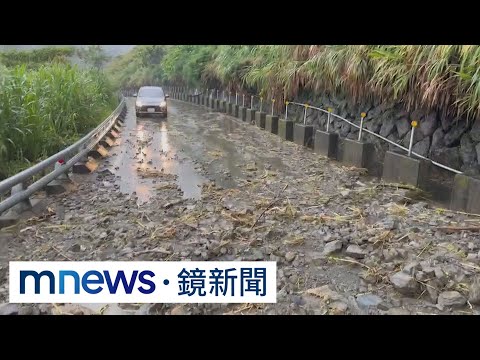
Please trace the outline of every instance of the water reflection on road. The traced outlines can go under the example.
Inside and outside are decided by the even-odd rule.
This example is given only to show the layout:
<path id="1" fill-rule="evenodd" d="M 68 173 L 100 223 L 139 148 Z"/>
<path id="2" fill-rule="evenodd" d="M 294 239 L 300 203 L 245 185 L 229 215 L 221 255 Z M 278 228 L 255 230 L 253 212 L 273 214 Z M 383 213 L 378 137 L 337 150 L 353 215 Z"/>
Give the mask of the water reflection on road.
<path id="1" fill-rule="evenodd" d="M 199 198 L 201 194 L 201 184 L 206 181 L 195 169 L 195 165 L 182 154 L 178 150 L 170 141 L 169 135 L 170 119 L 166 120 L 154 117 L 136 118 L 135 112 L 130 109 L 125 120 L 125 127 L 120 140 L 120 146 L 111 149 L 112 156 L 109 162 L 108 169 L 117 174 L 121 192 L 128 194 L 136 193 L 139 203 L 147 202 L 154 194 L 154 187 L 158 180 L 153 174 L 160 172 L 167 174 L 177 175 L 177 184 L 182 192 L 184 198 Z M 133 106 L 130 100 L 129 105 Z"/>
<path id="2" fill-rule="evenodd" d="M 133 109 L 134 99 L 128 99 L 129 110 L 125 119 L 125 127 L 122 131 L 118 146 L 110 149 L 112 156 L 105 163 L 108 169 L 116 174 L 120 190 L 126 194 L 136 194 L 139 204 L 148 201 L 156 193 L 155 186 L 161 180 L 155 173 L 173 174 L 177 176 L 177 185 L 182 192 L 184 198 L 201 198 L 201 185 L 206 182 L 205 173 L 220 186 L 229 188 L 237 186 L 237 180 L 245 177 L 240 168 L 247 162 L 253 162 L 260 168 L 281 169 L 288 172 L 283 165 L 281 157 L 268 157 L 251 147 L 235 145 L 231 138 L 253 137 L 260 136 L 257 129 L 223 114 L 209 112 L 201 107 L 176 101 L 169 101 L 168 118 L 148 117 L 137 118 Z M 214 161 L 208 160 L 208 153 L 222 154 Z M 198 163 L 202 163 L 204 172 L 199 171 Z M 228 169 L 223 171 L 218 168 Z"/>

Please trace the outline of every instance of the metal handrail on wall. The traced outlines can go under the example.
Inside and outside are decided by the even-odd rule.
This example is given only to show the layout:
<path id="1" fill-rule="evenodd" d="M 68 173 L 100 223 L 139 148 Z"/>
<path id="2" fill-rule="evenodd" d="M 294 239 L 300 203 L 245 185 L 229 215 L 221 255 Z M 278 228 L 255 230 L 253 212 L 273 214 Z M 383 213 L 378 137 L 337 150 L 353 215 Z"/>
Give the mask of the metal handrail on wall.
<path id="1" fill-rule="evenodd" d="M 288 120 L 288 105 L 295 105 L 305 107 L 304 118 L 304 124 L 306 124 L 307 113 L 307 109 L 310 108 L 327 114 L 328 116 L 327 120 L 326 131 L 329 132 L 329 126 L 332 121 L 332 117 L 338 118 L 340 120 L 349 124 L 354 127 L 359 129 L 359 134 L 358 141 L 360 141 L 362 137 L 362 133 L 365 132 L 374 136 L 398 148 L 407 152 L 408 156 L 414 155 L 414 156 L 424 160 L 430 161 L 434 165 L 454 173 L 457 174 L 462 174 L 463 172 L 452 168 L 432 160 L 424 156 L 412 151 L 415 128 L 416 129 L 418 125 L 418 121 L 412 121 L 410 141 L 409 144 L 409 149 L 368 129 L 363 126 L 366 113 L 361 114 L 360 126 L 351 121 L 339 115 L 333 113 L 333 110 L 330 108 L 327 110 L 307 104 L 290 101 L 285 101 L 285 120 Z M 253 102 L 254 98 L 260 98 L 260 111 L 263 111 L 263 97 L 256 95 L 250 95 L 251 99 L 250 104 L 250 108 L 253 108 Z M 211 89 L 207 89 L 207 93 L 211 90 L 213 94 L 209 97 L 212 98 L 216 91 L 218 99 L 218 89 Z M 276 100 L 272 98 L 272 116 L 274 113 L 273 104 Z M 236 103 L 238 104 L 238 92 L 237 95 L 237 99 Z"/>
<path id="2" fill-rule="evenodd" d="M 63 165 L 48 174 L 29 186 L 28 188 L 10 196 L 0 203 L 0 215 L 5 211 L 22 201 L 26 200 L 33 194 L 43 188 L 62 174 L 67 172 L 70 168 L 87 155 L 102 139 L 114 125 L 118 117 L 126 105 L 124 96 L 122 97 L 119 104 L 115 110 L 97 127 L 75 143 L 63 150 L 35 165 L 15 175 L 0 182 L 0 195 L 10 191 L 14 186 L 25 182 L 37 174 L 52 166 L 60 160 L 64 161 Z"/>
<path id="3" fill-rule="evenodd" d="M 412 121 L 409 149 L 376 133 L 370 130 L 363 127 L 364 118 L 366 114 L 364 113 L 361 114 L 361 119 L 360 126 L 330 111 L 317 107 L 311 106 L 307 104 L 298 103 L 294 102 L 286 102 L 287 109 L 289 104 L 291 104 L 305 107 L 305 109 L 310 108 L 326 113 L 330 116 L 335 117 L 349 124 L 354 127 L 359 129 L 359 141 L 361 140 L 362 132 L 368 133 L 374 136 L 391 144 L 396 147 L 401 149 L 407 152 L 409 156 L 413 155 L 424 160 L 431 161 L 431 163 L 437 166 L 457 174 L 462 174 L 462 172 L 439 163 L 432 160 L 424 156 L 414 152 L 412 150 L 414 135 L 415 130 L 418 124 L 416 121 Z M 330 120 L 327 118 L 327 124 L 329 125 Z M 306 115 L 304 118 L 304 123 L 306 120 Z M 288 110 L 286 113 L 286 116 L 288 114 Z M 327 131 L 328 133 L 328 126 Z"/>

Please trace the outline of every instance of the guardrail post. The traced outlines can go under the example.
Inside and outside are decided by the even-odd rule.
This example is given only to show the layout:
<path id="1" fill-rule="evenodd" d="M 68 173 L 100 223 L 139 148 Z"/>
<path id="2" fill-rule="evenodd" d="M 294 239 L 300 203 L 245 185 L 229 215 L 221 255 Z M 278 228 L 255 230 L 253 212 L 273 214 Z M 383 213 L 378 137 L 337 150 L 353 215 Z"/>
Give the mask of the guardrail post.
<path id="1" fill-rule="evenodd" d="M 292 141 L 293 141 L 294 122 L 292 120 L 288 120 L 288 107 L 290 102 L 286 100 L 285 104 L 286 108 L 285 109 L 285 119 L 279 119 L 278 122 L 278 126 L 277 133 L 283 140 Z"/>
<path id="2" fill-rule="evenodd" d="M 255 120 L 256 126 L 257 126 L 262 129 L 265 129 L 266 121 L 266 116 L 267 114 L 262 111 L 263 109 L 263 97 L 260 97 L 260 111 L 255 113 Z"/>
<path id="3" fill-rule="evenodd" d="M 255 122 L 255 112 L 257 112 L 253 109 L 254 95 L 251 95 L 250 98 L 250 106 L 246 111 L 246 121 L 250 123 L 251 124 Z"/>
<path id="4" fill-rule="evenodd" d="M 274 116 L 274 108 L 275 100 L 276 99 L 272 98 L 272 102 L 271 115 L 266 115 L 265 122 L 265 130 L 273 134 L 278 134 L 278 128 L 279 118 L 278 116 Z"/>
<path id="5" fill-rule="evenodd" d="M 314 146 L 314 152 L 332 159 L 337 159 L 338 143 L 339 135 L 334 132 L 330 133 L 329 128 L 331 120 L 332 108 L 327 108 L 328 113 L 327 116 L 326 131 L 317 130 L 315 133 Z"/>
<path id="6" fill-rule="evenodd" d="M 331 114 L 333 109 L 332 108 L 328 108 L 327 122 L 326 127 L 326 132 L 328 133 L 329 131 L 329 127 L 331 119 Z"/>
<path id="7" fill-rule="evenodd" d="M 242 121 L 246 121 L 246 114 L 247 112 L 245 106 L 245 94 L 242 94 L 242 106 L 239 106 L 238 109 L 238 118 L 242 120 Z"/>
<path id="8" fill-rule="evenodd" d="M 314 129 L 313 125 L 306 125 L 307 113 L 307 109 L 309 108 L 309 104 L 304 104 L 305 111 L 304 112 L 304 123 L 300 124 L 296 123 L 293 129 L 293 141 L 299 145 L 300 145 L 312 148 L 314 147 Z"/>
<path id="9" fill-rule="evenodd" d="M 360 142 L 361 141 L 363 126 L 365 116 L 366 118 L 366 113 L 364 112 L 362 112 L 361 115 L 361 119 L 359 131 L 358 141 Z"/>
<path id="10" fill-rule="evenodd" d="M 411 156 L 413 144 L 415 128 L 418 126 L 418 122 L 414 120 L 411 123 L 412 128 L 411 131 L 410 141 L 409 145 L 408 154 L 409 158 Z"/>
<path id="11" fill-rule="evenodd" d="M 59 175 L 56 179 L 49 183 L 46 187 L 46 191 L 48 195 L 64 193 L 67 190 L 65 186 L 72 183 L 72 182 L 68 176 L 67 172 L 64 172 Z M 60 168 L 65 165 L 65 160 L 60 160 L 55 163 L 55 170 L 59 169 Z"/>
<path id="12" fill-rule="evenodd" d="M 63 159 L 56 162 L 55 165 L 54 169 L 56 170 L 64 165 L 66 161 L 67 160 Z M 67 173 L 65 172 L 61 174 L 56 178 L 59 180 L 70 180 Z"/>
<path id="13" fill-rule="evenodd" d="M 21 214 L 21 213 L 32 209 L 32 205 L 30 199 L 26 199 L 19 202 L 10 209 L 11 210 L 6 213 L 12 215 L 17 214 Z M 11 190 L 11 194 L 12 196 L 25 190 L 26 188 L 24 184 L 25 183 L 20 183 L 14 186 L 13 186 Z"/>

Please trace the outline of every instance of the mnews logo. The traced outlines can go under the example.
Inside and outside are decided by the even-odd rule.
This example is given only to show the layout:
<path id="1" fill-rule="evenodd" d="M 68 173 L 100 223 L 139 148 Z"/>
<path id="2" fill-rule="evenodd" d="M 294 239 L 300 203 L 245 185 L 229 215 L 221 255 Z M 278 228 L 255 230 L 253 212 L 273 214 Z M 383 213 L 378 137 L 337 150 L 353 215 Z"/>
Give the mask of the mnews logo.
<path id="1" fill-rule="evenodd" d="M 245 262 L 241 261 L 231 262 L 223 261 L 219 262 L 10 262 L 9 273 L 9 303 L 276 303 L 276 262 Z"/>

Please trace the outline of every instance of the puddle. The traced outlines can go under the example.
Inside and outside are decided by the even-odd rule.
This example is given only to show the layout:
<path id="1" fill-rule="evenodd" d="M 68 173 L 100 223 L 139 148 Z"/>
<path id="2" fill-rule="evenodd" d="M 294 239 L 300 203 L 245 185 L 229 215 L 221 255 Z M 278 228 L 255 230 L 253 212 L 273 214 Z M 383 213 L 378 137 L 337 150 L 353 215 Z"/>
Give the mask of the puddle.
<path id="1" fill-rule="evenodd" d="M 201 195 L 201 185 L 207 180 L 195 170 L 195 164 L 180 154 L 176 144 L 170 140 L 169 121 L 157 118 L 136 118 L 134 111 L 129 110 L 125 121 L 126 127 L 122 134 L 120 146 L 112 148 L 112 155 L 108 169 L 117 175 L 121 192 L 128 194 L 136 193 L 140 204 L 148 201 L 156 193 L 155 186 L 162 181 L 161 176 L 157 177 L 151 176 L 147 177 L 143 174 L 150 172 L 159 172 L 177 176 L 176 183 L 183 193 L 183 197 L 199 199 Z"/>

